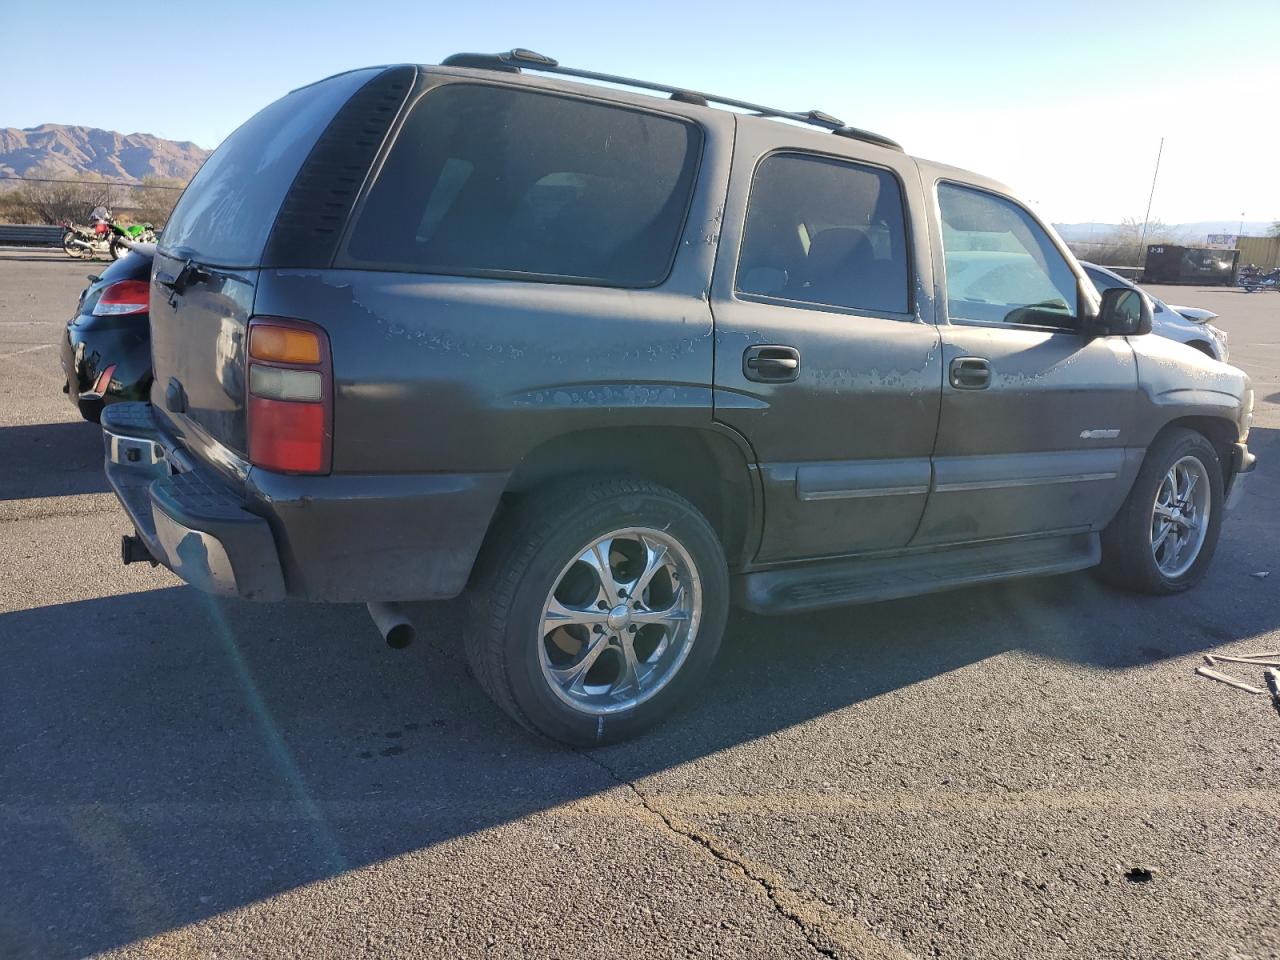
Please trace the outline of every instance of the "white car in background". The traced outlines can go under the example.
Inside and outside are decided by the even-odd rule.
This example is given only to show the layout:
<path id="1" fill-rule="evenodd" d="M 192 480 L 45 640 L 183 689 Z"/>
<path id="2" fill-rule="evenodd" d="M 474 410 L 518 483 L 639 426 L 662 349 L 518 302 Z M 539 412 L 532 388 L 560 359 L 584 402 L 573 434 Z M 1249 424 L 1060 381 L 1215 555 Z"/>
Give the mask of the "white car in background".
<path id="1" fill-rule="evenodd" d="M 1152 330 L 1155 334 L 1187 344 L 1222 362 L 1227 362 L 1229 357 L 1227 333 L 1210 322 L 1219 315 L 1206 309 L 1169 305 L 1143 289 L 1142 293 L 1152 301 L 1154 310 Z M 1103 267 L 1087 262 L 1080 263 L 1100 294 L 1107 289 L 1119 287 L 1141 290 L 1136 284 Z"/>

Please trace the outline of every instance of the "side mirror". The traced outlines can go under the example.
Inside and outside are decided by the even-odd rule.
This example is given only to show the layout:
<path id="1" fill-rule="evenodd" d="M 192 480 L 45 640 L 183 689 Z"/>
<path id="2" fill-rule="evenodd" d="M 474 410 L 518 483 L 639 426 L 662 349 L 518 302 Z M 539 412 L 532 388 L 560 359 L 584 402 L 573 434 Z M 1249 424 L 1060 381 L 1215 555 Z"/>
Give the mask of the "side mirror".
<path id="1" fill-rule="evenodd" d="M 1096 315 L 1083 317 L 1082 332 L 1089 336 L 1123 336 L 1144 335 L 1152 332 L 1153 308 L 1150 299 L 1136 289 L 1125 287 L 1115 287 L 1102 292 L 1100 306 Z"/>

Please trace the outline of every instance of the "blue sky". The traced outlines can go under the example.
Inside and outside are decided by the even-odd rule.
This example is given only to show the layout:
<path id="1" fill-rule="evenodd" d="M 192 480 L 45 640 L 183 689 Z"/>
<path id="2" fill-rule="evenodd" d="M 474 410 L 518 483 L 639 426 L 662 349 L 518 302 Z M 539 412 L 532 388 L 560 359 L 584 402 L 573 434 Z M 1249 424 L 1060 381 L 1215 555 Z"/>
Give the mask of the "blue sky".
<path id="1" fill-rule="evenodd" d="M 1041 3 L 949 2 L 864 3 L 829 0 L 610 3 L 526 2 L 237 2 L 126 8 L 76 2 L 28 3 L 0 0 L 0 20 L 9 38 L 0 85 L 0 127 L 57 122 L 149 133 L 212 147 L 253 112 L 291 88 L 351 67 L 390 62 L 435 62 L 450 52 L 530 47 L 567 64 L 679 84 L 787 108 L 818 108 L 900 140 L 911 153 L 981 171 L 1009 183 L 1057 222 L 1142 216 L 1159 138 L 1167 137 L 1153 214 L 1169 222 L 1209 219 L 1280 219 L 1280 0 Z M 83 69 L 54 69 L 54 61 L 68 61 Z"/>

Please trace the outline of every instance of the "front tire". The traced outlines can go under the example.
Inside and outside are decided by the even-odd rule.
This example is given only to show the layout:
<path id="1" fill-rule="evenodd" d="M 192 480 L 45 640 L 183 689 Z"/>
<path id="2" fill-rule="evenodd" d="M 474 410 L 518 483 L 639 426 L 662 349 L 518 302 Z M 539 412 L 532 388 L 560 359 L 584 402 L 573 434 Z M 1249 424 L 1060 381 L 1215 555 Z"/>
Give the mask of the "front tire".
<path id="1" fill-rule="evenodd" d="M 572 745 L 586 746 L 626 739 L 664 718 L 703 681 L 717 653 L 728 613 L 728 576 L 723 550 L 711 526 L 690 503 L 669 490 L 644 480 L 601 479 L 564 484 L 529 496 L 498 523 L 482 551 L 469 594 L 470 622 L 465 648 L 473 671 L 484 690 L 507 714 L 527 728 Z"/>
<path id="2" fill-rule="evenodd" d="M 1213 445 L 1200 433 L 1180 428 L 1163 432 L 1150 447 L 1127 499 L 1101 536 L 1103 557 L 1099 572 L 1104 580 L 1123 589 L 1152 594 L 1171 594 L 1189 589 L 1203 578 L 1212 559 L 1220 532 L 1224 504 L 1222 466 Z"/>

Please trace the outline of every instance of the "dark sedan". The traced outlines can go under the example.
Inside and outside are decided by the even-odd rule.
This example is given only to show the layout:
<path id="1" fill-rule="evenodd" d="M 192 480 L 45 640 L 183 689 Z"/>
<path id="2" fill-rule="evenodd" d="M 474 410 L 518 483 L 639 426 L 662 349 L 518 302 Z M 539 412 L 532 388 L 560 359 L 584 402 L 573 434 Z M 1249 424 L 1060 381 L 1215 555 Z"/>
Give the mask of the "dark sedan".
<path id="1" fill-rule="evenodd" d="M 154 249 L 153 245 L 137 245 L 132 251 L 106 268 L 81 294 L 75 317 L 69 321 L 61 345 L 61 359 L 66 379 L 64 390 L 86 419 L 97 422 L 105 404 L 118 401 L 147 399 L 152 380 L 149 322 L 150 275 Z"/>

